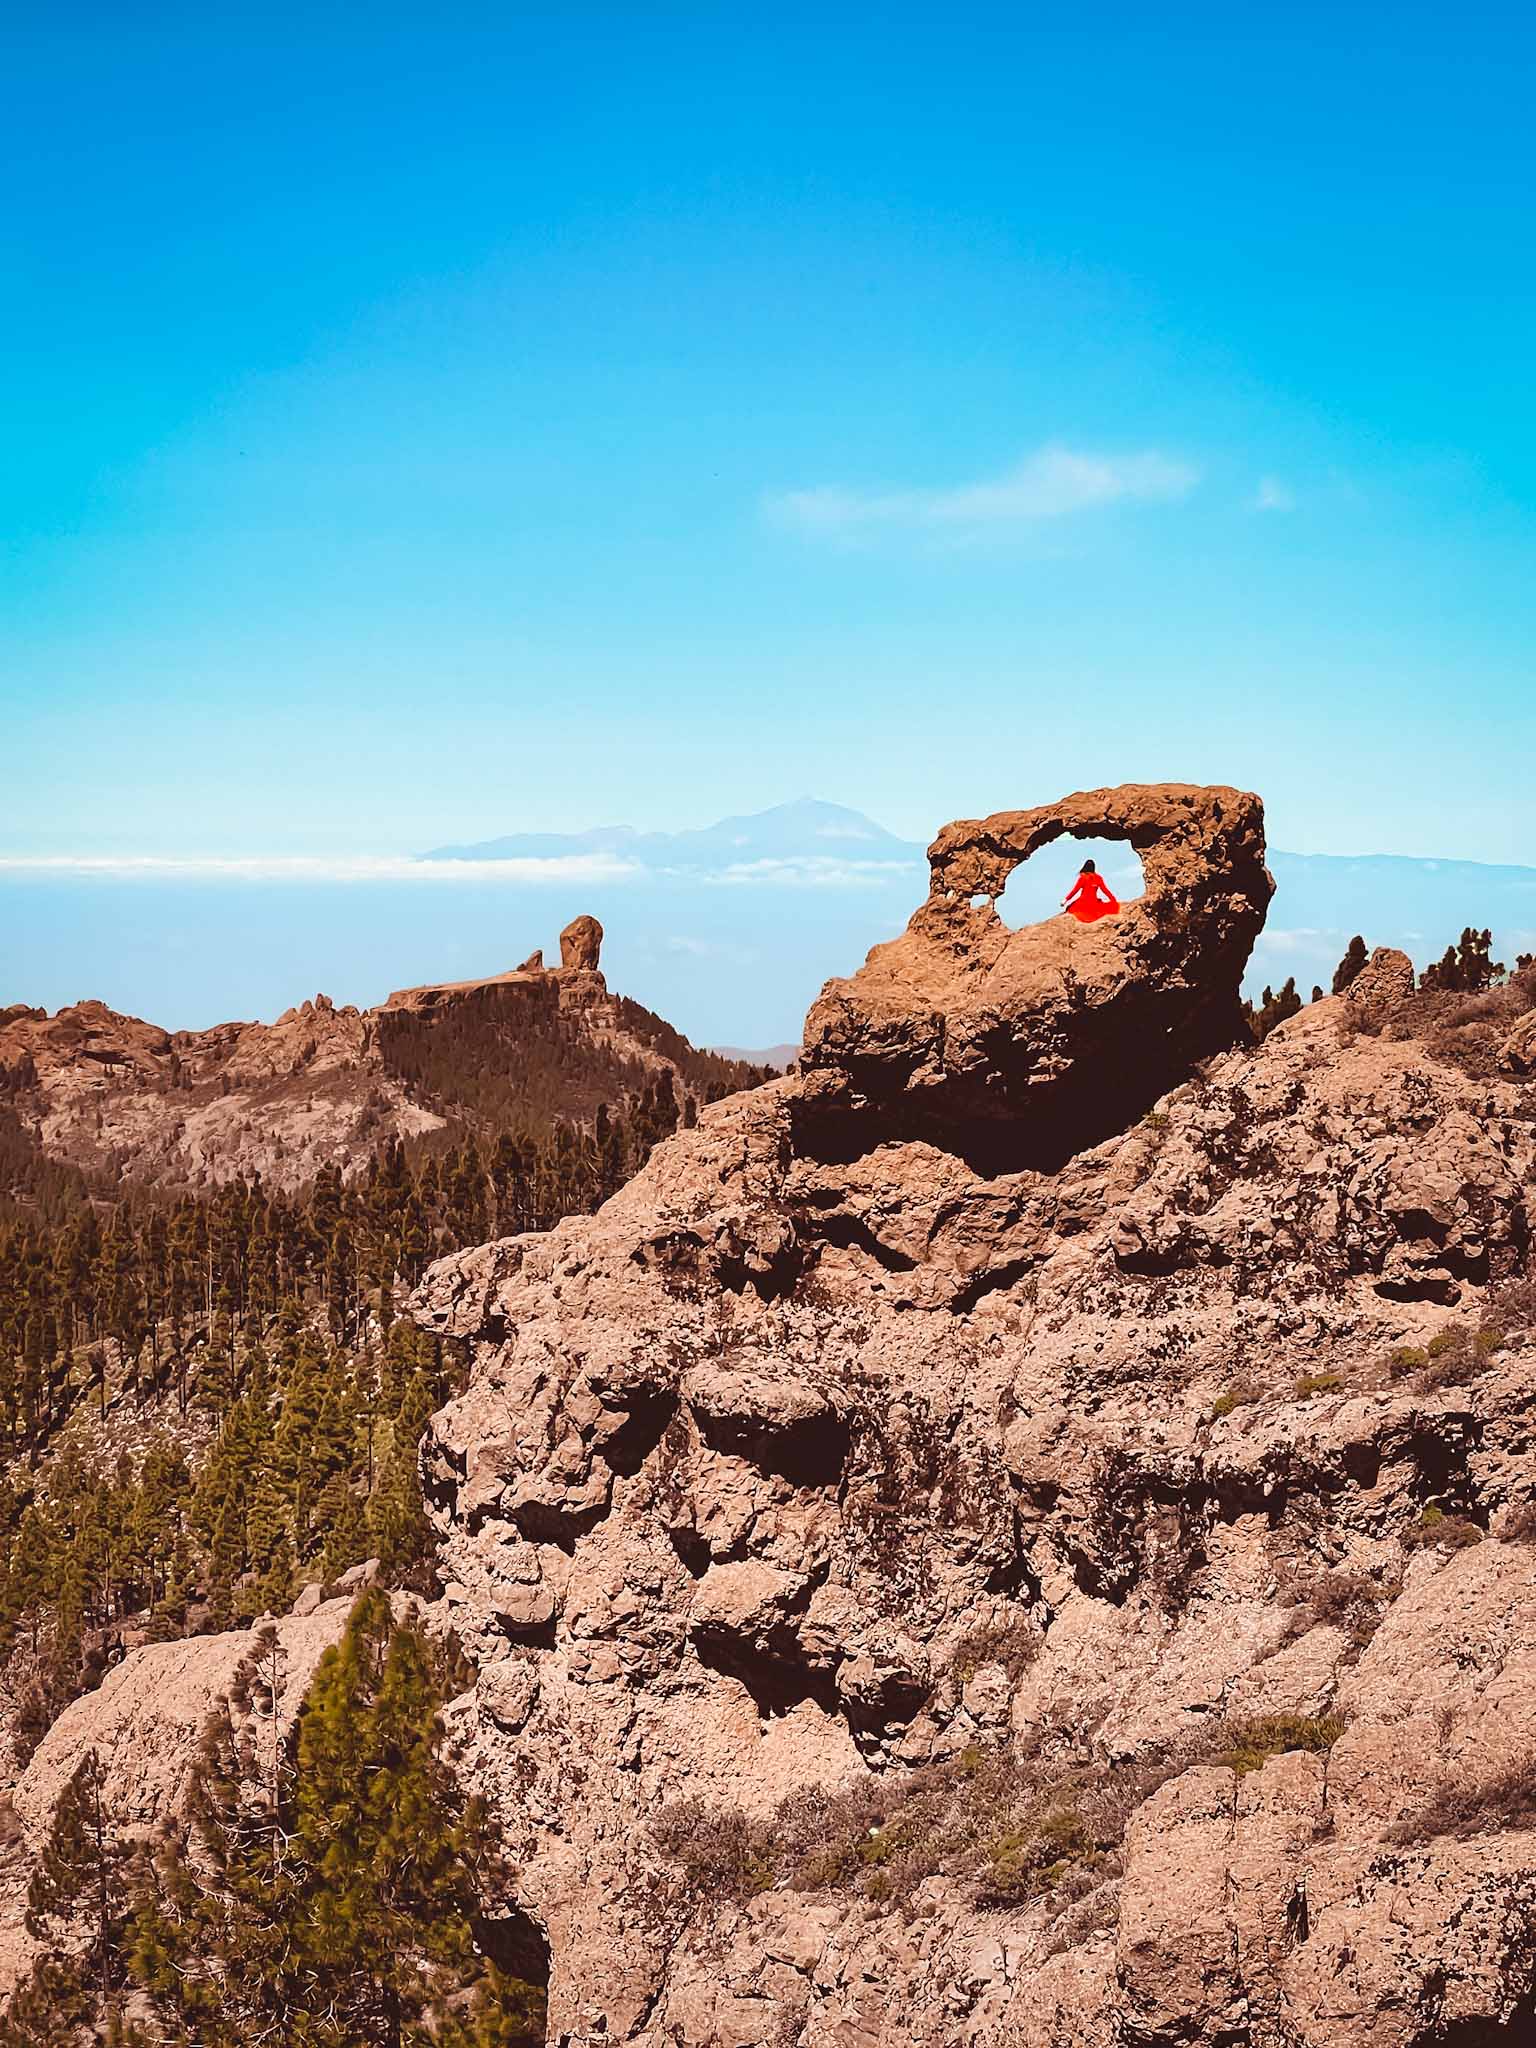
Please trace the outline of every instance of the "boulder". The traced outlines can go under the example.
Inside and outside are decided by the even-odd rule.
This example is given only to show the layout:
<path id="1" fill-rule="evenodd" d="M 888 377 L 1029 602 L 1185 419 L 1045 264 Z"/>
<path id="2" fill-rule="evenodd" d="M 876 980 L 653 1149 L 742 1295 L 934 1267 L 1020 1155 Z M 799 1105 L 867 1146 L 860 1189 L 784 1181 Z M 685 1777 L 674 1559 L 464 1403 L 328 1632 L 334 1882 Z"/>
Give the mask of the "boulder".
<path id="1" fill-rule="evenodd" d="M 1049 806 L 949 824 L 929 848 L 930 892 L 900 937 L 874 949 L 857 975 L 829 983 L 809 1015 L 801 1058 L 804 1126 L 878 1116 L 883 1135 L 928 1136 L 952 1149 L 998 1156 L 1011 1165 L 1053 1165 L 1130 1122 L 1198 1061 L 1238 1039 L 1240 981 L 1274 887 L 1264 863 L 1263 810 L 1258 797 L 1228 787 L 1129 785 L 1071 796 Z M 1015 867 L 1061 835 L 1129 841 L 1142 858 L 1146 889 L 1114 915 L 1087 926 L 1064 914 L 1013 932 L 995 906 Z"/>
<path id="2" fill-rule="evenodd" d="M 1365 965 L 1345 992 L 1346 999 L 1355 1010 L 1383 1015 L 1413 996 L 1415 986 L 1415 971 L 1411 958 L 1396 948 L 1381 947 L 1374 950 Z"/>
<path id="3" fill-rule="evenodd" d="M 599 967 L 600 953 L 604 934 L 602 926 L 595 917 L 583 913 L 566 926 L 560 935 L 561 968 L 595 970 Z"/>

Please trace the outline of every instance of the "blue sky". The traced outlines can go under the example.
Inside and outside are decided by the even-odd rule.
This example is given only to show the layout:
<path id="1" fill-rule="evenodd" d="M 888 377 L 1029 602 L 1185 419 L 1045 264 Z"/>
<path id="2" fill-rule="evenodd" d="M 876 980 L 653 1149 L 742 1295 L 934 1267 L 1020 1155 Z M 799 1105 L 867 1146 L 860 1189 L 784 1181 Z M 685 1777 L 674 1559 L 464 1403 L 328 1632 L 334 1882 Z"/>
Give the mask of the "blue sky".
<path id="1" fill-rule="evenodd" d="M 5 9 L 0 164 L 11 200 L 0 235 L 0 703 L 7 754 L 0 856 L 360 856 L 533 829 L 701 824 L 815 790 L 922 840 L 944 819 L 1123 779 L 1231 780 L 1262 790 L 1281 846 L 1530 861 L 1536 515 L 1530 17 L 1507 8 L 863 8 L 162 8 Z"/>

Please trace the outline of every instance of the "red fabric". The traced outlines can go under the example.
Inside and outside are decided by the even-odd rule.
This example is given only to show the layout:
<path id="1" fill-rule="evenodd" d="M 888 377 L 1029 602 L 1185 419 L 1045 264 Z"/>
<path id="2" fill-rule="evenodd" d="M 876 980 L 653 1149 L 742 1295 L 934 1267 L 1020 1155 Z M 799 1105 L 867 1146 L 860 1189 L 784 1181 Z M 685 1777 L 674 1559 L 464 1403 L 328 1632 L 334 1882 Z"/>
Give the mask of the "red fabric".
<path id="1" fill-rule="evenodd" d="M 1118 912 L 1121 906 L 1096 872 L 1080 874 L 1066 898 L 1065 907 L 1068 913 L 1085 924 Z"/>

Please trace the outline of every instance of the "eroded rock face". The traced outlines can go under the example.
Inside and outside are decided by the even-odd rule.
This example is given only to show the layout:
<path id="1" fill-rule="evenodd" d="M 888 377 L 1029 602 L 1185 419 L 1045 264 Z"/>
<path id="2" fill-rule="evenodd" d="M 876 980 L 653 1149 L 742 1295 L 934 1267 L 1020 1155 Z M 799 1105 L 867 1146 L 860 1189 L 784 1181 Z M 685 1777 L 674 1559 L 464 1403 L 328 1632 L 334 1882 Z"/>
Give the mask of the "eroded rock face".
<path id="1" fill-rule="evenodd" d="M 259 1176 L 269 1189 L 302 1189 L 324 1168 L 359 1172 L 387 1138 L 410 1140 L 443 1129 L 447 1120 L 405 1076 L 419 1073 L 424 1034 L 439 1018 L 487 1035 L 483 1057 L 497 1057 L 496 1042 L 530 1034 L 568 1036 L 575 1052 L 622 1058 L 658 1077 L 675 1071 L 673 1063 L 634 1022 L 634 1008 L 611 996 L 596 966 L 603 932 L 595 919 L 582 917 L 569 926 L 562 940 L 563 971 L 547 973 L 538 951 L 512 972 L 399 989 L 378 1007 L 339 1006 L 323 993 L 284 1012 L 274 1023 L 228 1022 L 203 1031 L 171 1033 L 90 1000 L 49 1014 L 20 1004 L 0 1011 L 0 1090 L 43 1152 L 58 1160 L 136 1182 L 200 1186 Z"/>
<path id="2" fill-rule="evenodd" d="M 1127 1123 L 1198 1059 L 1235 1042 L 1241 977 L 1274 887 L 1264 864 L 1263 812 L 1258 797 L 1226 787 L 1127 785 L 1070 796 L 1055 805 L 948 825 L 930 847 L 931 889 L 902 936 L 873 950 L 856 976 L 829 984 L 809 1014 L 800 1064 L 807 1118 L 878 1114 L 891 1132 L 919 1133 L 998 1152 L 1011 1163 L 1053 1164 Z M 1146 890 L 1114 915 L 1086 927 L 1067 915 L 1011 932 L 994 907 L 1015 867 L 1061 835 L 1128 840 L 1141 856 Z"/>
<path id="3" fill-rule="evenodd" d="M 1359 1011 L 1384 1013 L 1407 1001 L 1414 993 L 1416 982 L 1415 968 L 1409 956 L 1398 949 L 1382 947 L 1376 949 L 1345 992 L 1351 1007 Z"/>
<path id="4" fill-rule="evenodd" d="M 1536 1143 L 1522 1087 L 1473 1079 L 1414 1043 L 1359 1034 L 1343 998 L 1325 1001 L 1171 1092 L 1145 1121 L 1048 1173 L 981 1173 L 931 1142 L 870 1143 L 842 1161 L 801 1150 L 802 1086 L 794 1076 L 712 1108 L 596 1216 L 468 1253 L 434 1268 L 414 1307 L 426 1328 L 473 1343 L 469 1389 L 433 1422 L 424 1457 L 453 1621 L 480 1670 L 453 1718 L 472 1781 L 492 1799 L 553 1956 L 551 2040 L 658 2048 L 1072 2048 L 1397 2047 L 1515 2038 L 1536 1997 L 1536 1840 L 1494 1803 L 1460 1838 L 1418 1821 L 1448 1782 L 1536 1757 L 1536 1551 L 1495 1533 L 1536 1489 L 1536 1339 L 1520 1327 L 1453 1384 L 1391 1373 L 1393 1350 L 1477 1324 L 1490 1287 L 1525 1262 Z M 657 1828 L 679 1800 L 773 1840 L 791 1806 L 853 1787 L 899 1788 L 1008 1745 L 1113 1788 L 1136 1763 L 1172 1757 L 1170 1780 L 1133 1808 L 1123 1840 L 1060 1895 L 989 1905 L 957 1850 L 898 1907 L 851 1856 L 839 1879 L 766 1867 L 757 1897 L 689 1884 Z M 1341 1718 L 1332 1754 L 1282 1753 L 1244 1777 L 1209 1758 L 1225 1716 Z M 1422 1540 L 1426 1506 L 1470 1525 L 1471 1548 Z"/>
<path id="5" fill-rule="evenodd" d="M 561 933 L 559 939 L 562 969 L 598 970 L 604 930 L 599 921 L 591 915 L 583 914 L 567 925 Z"/>
<path id="6" fill-rule="evenodd" d="M 14 1788 L 13 1801 L 19 1836 L 0 1882 L 0 1995 L 7 1992 L 32 1960 L 33 1944 L 23 1924 L 27 1878 L 46 1842 L 59 1796 L 87 1754 L 94 1750 L 105 1769 L 103 1795 L 111 1825 L 125 1843 L 146 1839 L 180 1811 L 207 1719 L 257 1645 L 255 1628 L 145 1646 L 133 1651 L 105 1677 L 97 1690 L 72 1702 L 50 1728 Z M 284 1683 L 275 1721 L 279 1733 L 287 1733 L 323 1654 L 342 1634 L 353 1602 L 346 1598 L 316 1603 L 305 1613 L 275 1622 Z"/>

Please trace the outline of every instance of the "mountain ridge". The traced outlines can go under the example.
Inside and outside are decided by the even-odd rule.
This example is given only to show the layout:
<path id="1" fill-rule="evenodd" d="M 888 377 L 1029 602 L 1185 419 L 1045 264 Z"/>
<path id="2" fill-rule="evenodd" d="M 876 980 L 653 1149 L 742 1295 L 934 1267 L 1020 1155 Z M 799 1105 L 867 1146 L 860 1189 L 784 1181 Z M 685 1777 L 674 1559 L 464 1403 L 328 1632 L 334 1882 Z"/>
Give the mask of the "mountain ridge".
<path id="1" fill-rule="evenodd" d="M 522 968 L 458 982 L 397 990 L 375 1006 L 336 1005 L 324 993 L 289 1008 L 271 1024 L 231 1021 L 200 1031 L 169 1031 L 90 999 L 50 1013 L 20 1003 L 0 1011 L 0 1098 L 45 1159 L 109 1180 L 197 1187 L 256 1174 L 278 1189 L 298 1189 L 328 1165 L 355 1173 L 385 1141 L 419 1142 L 592 1120 L 601 1102 L 616 1109 L 658 1083 L 677 1097 L 706 1101 L 762 1078 L 764 1070 L 695 1047 L 659 1015 L 611 991 L 596 965 L 543 969 L 535 956 Z"/>

